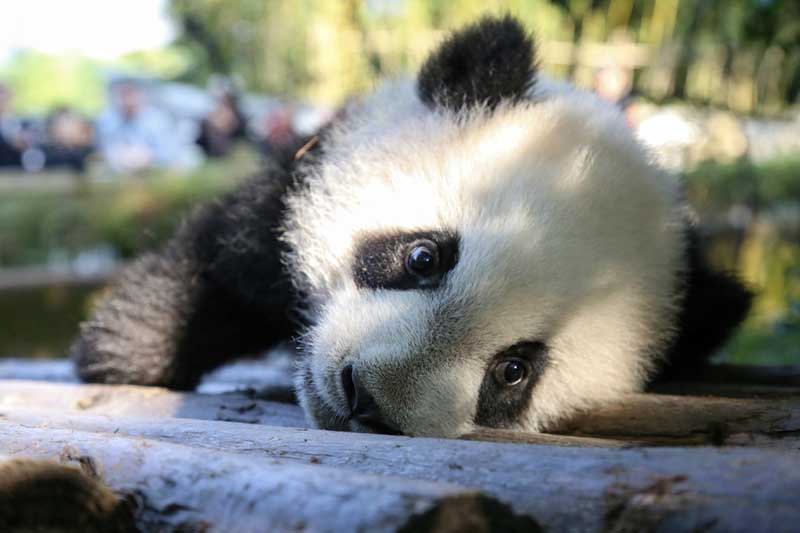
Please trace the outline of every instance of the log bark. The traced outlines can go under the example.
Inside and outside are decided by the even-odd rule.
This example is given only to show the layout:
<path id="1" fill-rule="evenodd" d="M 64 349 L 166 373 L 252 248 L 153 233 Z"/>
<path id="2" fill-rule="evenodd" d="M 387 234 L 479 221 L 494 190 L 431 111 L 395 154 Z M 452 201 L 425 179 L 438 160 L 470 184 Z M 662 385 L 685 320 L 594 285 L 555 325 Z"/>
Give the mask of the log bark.
<path id="1" fill-rule="evenodd" d="M 506 506 L 475 491 L 444 483 L 372 475 L 331 468 L 166 443 L 153 440 L 72 430 L 35 428 L 0 422 L 0 454 L 89 465 L 108 486 L 139 501 L 134 513 L 137 526 L 146 531 L 321 531 L 396 531 L 405 527 L 419 531 L 446 531 L 431 516 L 459 514 L 479 531 L 536 531 L 540 528 L 532 518 L 515 514 Z"/>
<path id="2" fill-rule="evenodd" d="M 301 519 L 308 529 L 357 525 L 397 524 L 453 495 L 475 494 L 468 487 L 510 506 L 517 514 L 532 517 L 546 529 L 579 531 L 686 530 L 721 531 L 792 531 L 800 518 L 796 498 L 800 491 L 800 453 L 757 449 L 681 448 L 614 449 L 561 447 L 345 433 L 201 420 L 95 416 L 90 414 L 36 411 L 5 407 L 0 418 L 0 453 L 48 458 L 58 457 L 68 448 L 72 457 L 89 457 L 104 480 L 113 488 L 146 490 L 148 505 L 156 505 L 155 517 L 166 514 L 189 523 L 220 518 L 227 527 L 235 514 L 237 526 L 275 524 L 277 529 L 296 527 Z M 358 524 L 345 521 L 358 514 Z M 403 477 L 411 486 L 396 482 Z"/>

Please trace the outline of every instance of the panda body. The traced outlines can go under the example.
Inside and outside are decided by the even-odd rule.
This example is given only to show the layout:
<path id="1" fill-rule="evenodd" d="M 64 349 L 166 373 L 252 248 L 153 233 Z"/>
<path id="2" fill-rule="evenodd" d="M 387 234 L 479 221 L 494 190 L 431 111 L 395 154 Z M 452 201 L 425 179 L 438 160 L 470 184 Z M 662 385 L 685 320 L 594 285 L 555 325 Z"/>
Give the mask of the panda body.
<path id="1" fill-rule="evenodd" d="M 696 365 L 718 345 L 747 310 L 750 295 L 731 278 L 708 271 L 695 249 L 678 180 L 655 165 L 630 132 L 619 112 L 593 95 L 538 77 L 531 40 L 515 20 L 486 18 L 448 38 L 428 59 L 416 80 L 390 83 L 349 109 L 299 162 L 288 160 L 195 216 L 160 254 L 142 258 L 84 328 L 73 352 L 82 376 L 88 380 L 192 387 L 203 373 L 229 358 L 294 335 L 300 347 L 296 385 L 300 402 L 320 428 L 454 437 L 483 425 L 544 431 L 576 412 L 641 390 L 658 369 L 681 357 Z M 302 310 L 302 328 L 287 319 L 289 308 Z M 716 321 L 706 312 L 720 304 L 727 306 Z M 702 354 L 693 348 L 699 336 L 707 338 Z M 137 342 L 135 332 L 145 333 L 146 342 Z"/>

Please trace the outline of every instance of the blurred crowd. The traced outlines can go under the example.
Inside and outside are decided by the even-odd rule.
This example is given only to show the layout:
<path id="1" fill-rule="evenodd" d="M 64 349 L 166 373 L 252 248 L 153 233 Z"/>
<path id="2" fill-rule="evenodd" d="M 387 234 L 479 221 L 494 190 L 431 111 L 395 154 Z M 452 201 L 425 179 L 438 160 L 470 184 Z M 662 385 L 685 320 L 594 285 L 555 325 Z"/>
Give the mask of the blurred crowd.
<path id="1" fill-rule="evenodd" d="M 239 140 L 249 143 L 265 154 L 277 146 L 294 143 L 298 136 L 293 108 L 289 105 L 270 105 L 267 112 L 251 117 L 243 111 L 239 95 L 228 87 L 209 92 L 198 113 L 180 114 L 149 101 L 147 88 L 136 79 L 120 79 L 109 84 L 109 106 L 93 120 L 68 107 L 55 108 L 46 118 L 28 118 L 15 112 L 13 91 L 0 82 L 0 170 L 16 169 L 31 173 L 54 168 L 66 168 L 80 173 L 85 171 L 89 162 L 97 161 L 113 174 L 133 173 L 154 168 L 182 170 L 191 169 L 207 158 L 226 157 Z"/>

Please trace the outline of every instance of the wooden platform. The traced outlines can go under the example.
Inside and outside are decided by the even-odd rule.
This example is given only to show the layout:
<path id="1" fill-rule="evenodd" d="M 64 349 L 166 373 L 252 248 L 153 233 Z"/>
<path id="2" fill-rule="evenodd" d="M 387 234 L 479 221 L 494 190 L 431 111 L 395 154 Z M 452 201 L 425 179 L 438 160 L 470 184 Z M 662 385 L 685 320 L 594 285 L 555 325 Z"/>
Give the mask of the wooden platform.
<path id="1" fill-rule="evenodd" d="M 33 466 L 19 459 L 46 460 L 76 468 L 68 471 L 95 485 L 92 494 L 112 494 L 110 504 L 93 506 L 130 519 L 116 529 L 227 531 L 532 531 L 542 528 L 551 531 L 797 531 L 800 515 L 800 369 L 748 371 L 720 367 L 703 382 L 667 384 L 654 393 L 634 395 L 622 403 L 577 417 L 554 434 L 529 434 L 496 430 L 483 430 L 460 440 L 451 440 L 330 432 L 310 429 L 299 407 L 289 402 L 289 368 L 285 360 L 239 363 L 209 376 L 197 393 L 178 393 L 156 388 L 77 384 L 68 363 L 0 360 L 0 462 L 0 472 L 29 472 Z M 0 530 L 8 509 L 20 509 L 3 500 L 3 478 L 0 474 Z M 80 511 L 82 503 L 66 498 L 64 504 Z"/>

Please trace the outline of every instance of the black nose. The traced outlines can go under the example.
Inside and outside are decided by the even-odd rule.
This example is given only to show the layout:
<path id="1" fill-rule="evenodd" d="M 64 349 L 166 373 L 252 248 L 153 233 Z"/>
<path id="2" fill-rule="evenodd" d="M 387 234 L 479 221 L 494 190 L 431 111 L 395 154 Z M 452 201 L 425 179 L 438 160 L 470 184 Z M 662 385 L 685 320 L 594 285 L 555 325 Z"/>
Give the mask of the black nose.
<path id="1" fill-rule="evenodd" d="M 398 435 L 402 433 L 399 427 L 383 418 L 379 408 L 374 398 L 359 379 L 358 373 L 351 363 L 342 368 L 341 377 L 345 399 L 351 411 L 351 417 L 374 432 L 388 434 Z"/>
<path id="2" fill-rule="evenodd" d="M 348 364 L 343 369 L 341 373 L 342 384 L 346 400 L 350 408 L 352 415 L 360 419 L 369 420 L 380 422 L 381 418 L 379 410 L 374 398 L 358 378 L 358 374 L 352 364 Z"/>

